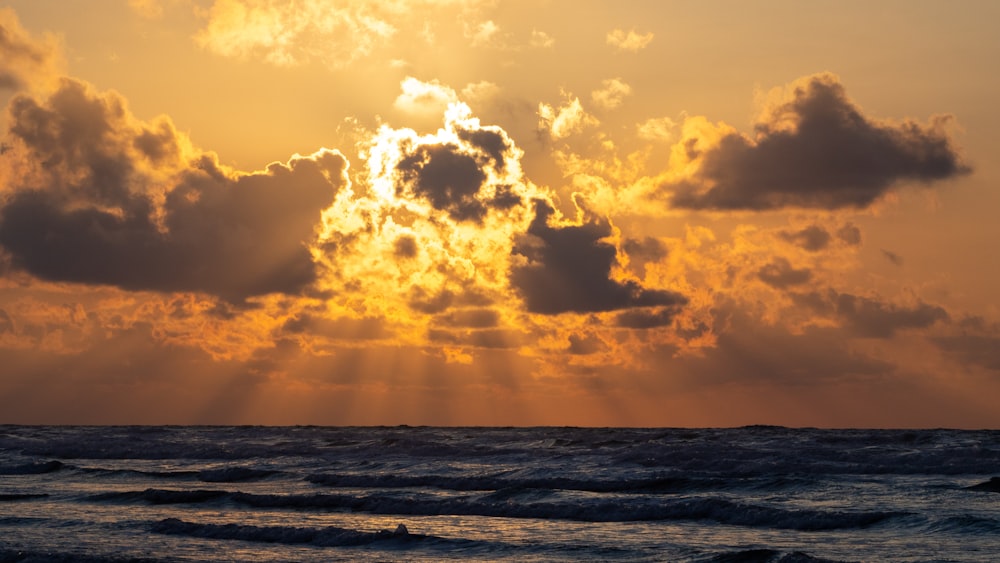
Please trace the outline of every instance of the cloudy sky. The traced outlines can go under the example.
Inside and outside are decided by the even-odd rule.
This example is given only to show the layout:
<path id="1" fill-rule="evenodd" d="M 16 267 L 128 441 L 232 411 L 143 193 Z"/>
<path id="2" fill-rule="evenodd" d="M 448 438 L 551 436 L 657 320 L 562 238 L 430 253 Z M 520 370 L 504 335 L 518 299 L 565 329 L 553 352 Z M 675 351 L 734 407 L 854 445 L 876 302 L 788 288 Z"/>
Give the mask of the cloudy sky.
<path id="1" fill-rule="evenodd" d="M 11 0 L 0 11 L 0 398 L 0 423 L 145 423 L 724 426 L 751 424 L 886 427 L 1000 427 L 1000 246 L 1000 144 L 998 2 L 765 2 L 354 0 Z"/>

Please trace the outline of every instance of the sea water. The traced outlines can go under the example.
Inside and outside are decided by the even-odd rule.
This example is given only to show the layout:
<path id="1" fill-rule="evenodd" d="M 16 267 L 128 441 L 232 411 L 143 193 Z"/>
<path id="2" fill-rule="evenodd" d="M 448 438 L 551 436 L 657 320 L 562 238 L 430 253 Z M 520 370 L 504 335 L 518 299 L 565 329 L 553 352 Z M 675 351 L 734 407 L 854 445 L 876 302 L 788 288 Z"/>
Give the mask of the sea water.
<path id="1" fill-rule="evenodd" d="M 1000 478 L 1000 431 L 918 430 L 831 430 L 754 427 L 726 429 L 453 428 L 417 427 L 72 427 L 0 426 L 0 561 L 665 561 L 720 562 L 919 561 L 1000 562 Z"/>

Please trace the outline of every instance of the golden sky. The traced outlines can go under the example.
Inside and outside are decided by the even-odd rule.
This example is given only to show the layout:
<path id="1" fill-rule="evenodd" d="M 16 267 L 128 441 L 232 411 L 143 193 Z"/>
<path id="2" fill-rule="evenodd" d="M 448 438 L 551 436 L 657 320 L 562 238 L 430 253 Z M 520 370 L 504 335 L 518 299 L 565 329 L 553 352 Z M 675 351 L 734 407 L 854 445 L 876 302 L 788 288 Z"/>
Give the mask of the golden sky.
<path id="1" fill-rule="evenodd" d="M 13 0 L 0 12 L 0 423 L 723 426 L 750 424 L 885 427 L 998 427 L 1000 386 L 1000 222 L 1000 144 L 998 2 L 765 2 L 357 0 Z"/>

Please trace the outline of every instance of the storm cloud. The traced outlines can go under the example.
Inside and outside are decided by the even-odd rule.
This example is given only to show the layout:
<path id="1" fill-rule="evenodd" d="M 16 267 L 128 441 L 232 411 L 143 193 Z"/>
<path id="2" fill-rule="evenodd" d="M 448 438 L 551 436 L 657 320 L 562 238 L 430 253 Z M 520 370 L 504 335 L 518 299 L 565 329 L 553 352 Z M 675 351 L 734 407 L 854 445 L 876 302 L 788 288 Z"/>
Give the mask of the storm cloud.
<path id="1" fill-rule="evenodd" d="M 912 121 L 890 122 L 870 118 L 849 98 L 837 77 L 831 74 L 818 74 L 798 82 L 788 98 L 770 109 L 756 125 L 754 138 L 726 129 L 718 140 L 707 140 L 694 135 L 681 140 L 688 158 L 700 164 L 693 177 L 664 185 L 665 189 L 672 192 L 671 205 L 678 208 L 728 210 L 764 210 L 788 207 L 827 209 L 868 207 L 901 182 L 928 183 L 958 176 L 971 171 L 963 162 L 946 130 L 950 116 L 935 116 L 926 125 Z"/>
<path id="2" fill-rule="evenodd" d="M 327 151 L 270 165 L 266 171 L 250 174 L 235 174 L 218 165 L 213 154 L 194 151 L 165 117 L 148 124 L 133 117 L 118 94 L 95 92 L 82 82 L 64 78 L 58 90 L 45 100 L 20 95 L 10 103 L 10 135 L 16 140 L 15 155 L 29 165 L 10 175 L 10 191 L 0 207 L 0 245 L 9 255 L 12 266 L 44 280 L 118 286 L 130 290 L 203 292 L 234 301 L 269 293 L 299 293 L 315 280 L 317 274 L 306 244 L 311 240 L 322 209 L 330 204 L 343 179 L 347 161 L 337 152 Z"/>
<path id="3" fill-rule="evenodd" d="M 534 218 L 525 237 L 514 248 L 514 254 L 524 257 L 526 262 L 512 268 L 510 279 L 512 284 L 524 299 L 527 309 L 531 312 L 551 315 L 569 312 L 583 313 L 656 306 L 680 306 L 687 302 L 685 296 L 669 291 L 644 288 L 633 280 L 617 281 L 610 278 L 612 268 L 618 260 L 615 246 L 603 240 L 613 233 L 609 222 L 593 216 L 581 225 L 549 226 L 549 220 L 555 212 L 548 202 L 536 199 Z"/>

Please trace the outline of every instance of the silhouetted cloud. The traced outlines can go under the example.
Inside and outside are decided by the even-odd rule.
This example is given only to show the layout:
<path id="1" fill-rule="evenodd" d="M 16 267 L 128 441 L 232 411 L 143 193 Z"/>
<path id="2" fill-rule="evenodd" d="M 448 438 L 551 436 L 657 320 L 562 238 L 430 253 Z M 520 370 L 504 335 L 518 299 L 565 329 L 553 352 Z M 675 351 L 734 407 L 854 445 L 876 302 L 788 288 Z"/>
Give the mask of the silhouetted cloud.
<path id="1" fill-rule="evenodd" d="M 941 307 L 921 302 L 909 307 L 880 301 L 875 299 L 829 290 L 825 293 L 814 292 L 794 295 L 792 300 L 821 314 L 838 317 L 855 335 L 870 338 L 890 338 L 900 329 L 926 328 L 939 321 L 944 321 L 950 318 L 946 310 Z"/>
<path id="2" fill-rule="evenodd" d="M 780 233 L 781 238 L 811 252 L 817 252 L 826 248 L 829 244 L 832 238 L 829 232 L 821 226 L 815 225 L 811 225 L 798 231 Z"/>
<path id="3" fill-rule="evenodd" d="M 367 317 L 361 318 L 354 318 L 344 317 L 333 319 L 313 314 L 306 313 L 289 320 L 282 326 L 282 332 L 293 334 L 303 334 L 316 335 L 334 339 L 357 340 L 369 340 L 383 338 L 390 336 L 391 332 L 387 330 L 383 319 Z"/>
<path id="4" fill-rule="evenodd" d="M 641 239 L 635 239 L 629 238 L 624 241 L 622 247 L 629 256 L 635 258 L 640 258 L 645 260 L 654 261 L 664 258 L 667 254 L 667 249 L 665 244 L 656 238 L 647 236 Z"/>
<path id="5" fill-rule="evenodd" d="M 765 283 L 773 287 L 781 289 L 804 284 L 810 281 L 812 274 L 810 269 L 796 269 L 791 266 L 788 260 L 782 257 L 776 257 L 771 262 L 760 269 L 757 273 L 758 278 Z"/>
<path id="6" fill-rule="evenodd" d="M 631 309 L 618 314 L 615 319 L 616 325 L 623 328 L 640 329 L 646 329 L 672 325 L 675 315 L 681 310 L 679 306 L 650 309 Z"/>
<path id="7" fill-rule="evenodd" d="M 688 302 L 684 296 L 670 291 L 646 289 L 636 282 L 631 280 L 621 282 L 610 279 L 611 271 L 616 262 L 616 248 L 602 239 L 611 235 L 611 225 L 606 221 L 592 215 L 581 225 L 549 226 L 549 220 L 555 211 L 548 202 L 536 200 L 534 218 L 525 237 L 515 245 L 514 254 L 526 258 L 526 263 L 514 267 L 511 272 L 511 283 L 524 299 L 528 310 L 535 313 L 554 314 L 569 312 L 592 312 L 655 306 L 678 306 Z"/>
<path id="8" fill-rule="evenodd" d="M 1000 371 L 1000 337 L 989 335 L 963 334 L 964 335 L 935 337 L 931 339 L 938 347 L 948 354 L 958 357 L 962 363 L 977 365 L 995 371 Z"/>
<path id="9" fill-rule="evenodd" d="M 903 258 L 896 253 L 885 249 L 881 249 L 883 257 L 891 263 L 896 266 L 901 266 L 903 263 Z"/>
<path id="10" fill-rule="evenodd" d="M 295 157 L 286 164 L 272 163 L 265 172 L 241 175 L 230 173 L 218 165 L 213 154 L 195 153 L 164 117 L 147 124 L 132 117 L 121 98 L 114 93 L 98 94 L 79 81 L 64 78 L 58 90 L 44 101 L 21 95 L 10 103 L 11 131 L 26 162 L 37 164 L 13 179 L 12 191 L 0 209 L 0 244 L 8 253 L 13 266 L 45 280 L 110 285 L 132 290 L 191 291 L 213 294 L 234 301 L 272 292 L 299 293 L 317 278 L 307 246 L 322 209 L 329 205 L 343 180 L 347 162 L 339 153 L 325 150 L 308 157 Z"/>
<path id="11" fill-rule="evenodd" d="M 522 339 L 521 332 L 505 329 L 494 329 L 458 331 L 439 329 L 430 329 L 428 333 L 428 339 L 435 343 L 478 348 L 495 349 L 514 348 L 520 346 Z"/>
<path id="12" fill-rule="evenodd" d="M 392 145 L 391 149 L 377 150 L 383 161 L 374 162 L 378 172 L 389 178 L 396 196 L 428 201 L 435 209 L 446 212 L 453 220 L 481 223 L 490 209 L 504 210 L 523 205 L 524 201 L 511 184 L 520 181 L 519 152 L 509 137 L 499 127 L 483 126 L 470 115 L 467 106 L 455 107 L 446 114 L 446 132 L 441 136 L 450 140 L 433 140 L 416 136 L 413 131 L 405 130 L 386 135 L 382 143 Z"/>
<path id="13" fill-rule="evenodd" d="M 708 384 L 743 381 L 772 381 L 806 385 L 826 380 L 850 379 L 859 376 L 883 376 L 891 372 L 893 365 L 852 348 L 849 334 L 843 328 L 824 326 L 808 326 L 799 331 L 792 332 L 780 324 L 767 324 L 745 309 L 733 303 L 720 303 L 714 312 L 716 340 L 715 346 L 703 349 L 703 353 L 689 357 L 674 358 L 672 350 L 654 351 L 656 366 L 668 366 L 672 373 L 686 374 L 692 383 Z"/>
<path id="14" fill-rule="evenodd" d="M 494 309 L 488 309 L 474 308 L 472 309 L 461 309 L 448 312 L 447 314 L 441 315 L 435 319 L 437 324 L 448 327 L 477 328 L 489 328 L 496 327 L 499 322 L 499 314 Z"/>
<path id="15" fill-rule="evenodd" d="M 727 129 L 715 143 L 693 135 L 681 141 L 689 158 L 701 163 L 694 177 L 664 187 L 672 192 L 671 205 L 678 208 L 733 210 L 738 209 L 760 210 L 793 207 L 829 209 L 867 207 L 900 182 L 909 181 L 927 183 L 957 176 L 968 172 L 945 129 L 949 116 L 936 116 L 926 125 L 911 121 L 892 123 L 869 118 L 847 96 L 843 87 L 833 74 L 818 74 L 799 81 L 788 99 L 774 107 L 756 124 L 754 138 Z"/>
<path id="16" fill-rule="evenodd" d="M 570 334 L 568 338 L 569 345 L 566 351 L 571 354 L 576 355 L 587 355 L 596 353 L 605 349 L 606 345 L 598 338 L 591 335 L 586 335 Z"/>
<path id="17" fill-rule="evenodd" d="M 861 244 L 862 237 L 860 229 L 852 223 L 847 223 L 836 232 L 837 237 L 845 243 L 849 245 L 856 246 Z"/>

